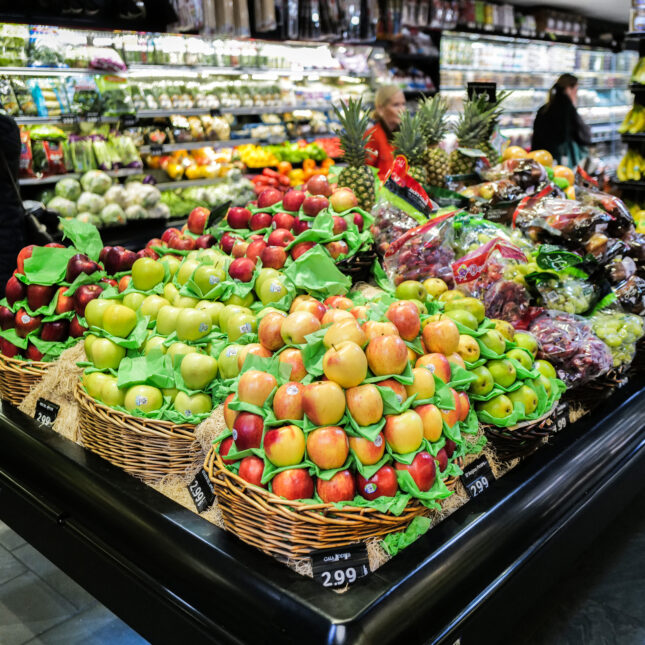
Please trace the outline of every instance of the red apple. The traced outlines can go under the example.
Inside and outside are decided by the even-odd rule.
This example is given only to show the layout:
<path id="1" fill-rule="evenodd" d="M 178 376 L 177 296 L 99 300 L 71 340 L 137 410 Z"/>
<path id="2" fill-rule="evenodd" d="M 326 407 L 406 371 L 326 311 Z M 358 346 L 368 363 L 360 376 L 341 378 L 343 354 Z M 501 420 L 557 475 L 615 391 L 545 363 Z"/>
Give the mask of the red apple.
<path id="1" fill-rule="evenodd" d="M 233 247 L 238 239 L 241 239 L 229 232 L 225 232 L 220 241 L 220 245 L 225 254 L 231 254 Z"/>
<path id="2" fill-rule="evenodd" d="M 227 464 L 231 464 L 235 463 L 235 460 L 227 459 L 223 458 L 230 452 L 234 442 L 232 437 L 228 437 L 222 441 L 219 445 L 219 454 L 222 459 L 223 463 Z"/>
<path id="3" fill-rule="evenodd" d="M 210 211 L 206 208 L 202 207 L 195 207 L 190 213 L 187 220 L 187 227 L 190 232 L 196 235 L 202 235 L 205 227 L 210 215 Z"/>
<path id="4" fill-rule="evenodd" d="M 367 320 L 368 312 L 367 306 L 363 305 L 359 305 L 350 310 L 350 313 L 355 317 L 357 321 L 360 320 Z"/>
<path id="5" fill-rule="evenodd" d="M 343 233 L 347 230 L 347 224 L 346 220 L 342 217 L 335 215 L 333 217 L 333 232 L 332 230 L 333 235 L 337 235 Z"/>
<path id="6" fill-rule="evenodd" d="M 249 225 L 250 230 L 258 230 L 270 227 L 272 222 L 272 217 L 270 213 L 264 212 L 258 212 L 253 214 L 250 220 Z"/>
<path id="7" fill-rule="evenodd" d="M 273 229 L 283 229 L 290 230 L 293 228 L 295 221 L 295 217 L 285 212 L 277 212 L 273 217 L 271 225 Z M 304 194 L 303 197 L 304 200 Z"/>
<path id="8" fill-rule="evenodd" d="M 247 229 L 252 215 L 249 209 L 242 207 L 233 207 L 229 209 L 227 216 L 227 223 L 231 228 L 240 229 Z"/>
<path id="9" fill-rule="evenodd" d="M 286 192 L 283 198 L 282 207 L 287 211 L 293 212 L 297 212 L 302 204 L 305 198 L 305 193 L 301 191 L 291 189 Z"/>
<path id="10" fill-rule="evenodd" d="M 347 311 L 351 310 L 354 306 L 353 301 L 349 298 L 342 296 L 331 296 L 325 299 L 324 303 L 327 307 L 346 310 Z"/>
<path id="11" fill-rule="evenodd" d="M 304 200 L 302 205 L 302 209 L 305 215 L 307 215 L 311 217 L 316 216 L 319 212 L 328 207 L 329 201 L 325 197 L 319 196 L 307 196 Z"/>
<path id="12" fill-rule="evenodd" d="M 231 278 L 239 280 L 243 282 L 251 282 L 255 268 L 255 262 L 248 258 L 242 257 L 234 260 L 229 267 L 228 271 Z"/>
<path id="13" fill-rule="evenodd" d="M 320 195 L 328 197 L 333 193 L 326 176 L 321 174 L 313 174 L 305 184 L 306 191 L 313 195 Z"/>
<path id="14" fill-rule="evenodd" d="M 139 250 L 136 254 L 136 259 L 143 257 L 148 257 L 154 259 L 158 259 L 159 255 L 151 248 L 146 248 Z"/>
<path id="15" fill-rule="evenodd" d="M 312 498 L 314 493 L 314 483 L 312 478 L 306 470 L 302 468 L 297 468 L 280 471 L 271 481 L 271 485 L 273 493 L 281 497 L 291 500 Z"/>
<path id="16" fill-rule="evenodd" d="M 449 458 L 451 458 L 456 449 L 457 445 L 454 441 L 450 439 L 446 439 L 446 442 L 444 448 Z"/>
<path id="17" fill-rule="evenodd" d="M 347 459 L 349 451 L 349 445 L 348 438 L 345 432 L 341 427 L 332 426 L 318 428 L 309 433 L 307 437 L 307 453 L 310 459 L 320 468 L 324 470 L 332 469 L 341 467 Z"/>
<path id="18" fill-rule="evenodd" d="M 40 335 L 42 340 L 51 341 L 63 341 L 67 339 L 69 335 L 69 321 L 65 319 L 59 319 L 61 320 L 43 323 Z"/>
<path id="19" fill-rule="evenodd" d="M 432 372 L 445 383 L 449 383 L 451 378 L 451 371 L 450 364 L 445 355 L 438 353 L 432 353 L 430 354 L 426 354 L 417 359 L 415 367 L 424 367 Z"/>
<path id="20" fill-rule="evenodd" d="M 44 355 L 33 343 L 28 343 L 28 345 L 25 353 L 25 357 L 33 361 L 41 361 Z"/>
<path id="21" fill-rule="evenodd" d="M 172 237 L 177 236 L 181 236 L 181 232 L 176 228 L 169 228 L 164 231 L 161 237 L 161 241 L 168 243 Z"/>
<path id="22" fill-rule="evenodd" d="M 244 240 L 238 239 L 234 244 L 231 253 L 232 257 L 236 258 L 240 258 L 246 256 L 250 242 Z"/>
<path id="23" fill-rule="evenodd" d="M 337 384 L 331 381 L 316 381 L 305 386 L 303 393 L 303 410 L 307 417 L 317 426 L 332 426 L 340 421 L 344 414 L 346 406 L 346 401 L 343 389 Z M 323 438 L 330 433 L 323 433 L 319 436 Z M 291 380 L 299 380 L 294 378 L 292 373 Z M 308 441 L 313 435 L 309 434 Z"/>
<path id="24" fill-rule="evenodd" d="M 406 344 L 399 336 L 390 335 L 386 336 L 379 336 L 370 340 L 367 346 L 366 353 L 367 358 L 370 369 L 374 375 L 401 374 L 405 369 L 408 364 L 408 353 Z"/>
<path id="25" fill-rule="evenodd" d="M 47 248 L 66 248 L 65 245 L 59 243 L 51 242 L 44 245 Z"/>
<path id="26" fill-rule="evenodd" d="M 423 426 L 424 438 L 431 442 L 438 441 L 441 436 L 443 428 L 443 418 L 439 409 L 433 404 L 423 404 L 425 405 L 416 406 L 414 409 L 421 418 Z"/>
<path id="27" fill-rule="evenodd" d="M 383 434 L 379 433 L 374 441 L 361 437 L 349 437 L 349 444 L 351 449 L 355 454 L 356 458 L 364 465 L 371 465 L 375 464 L 383 457 L 385 450 L 385 440 Z"/>
<path id="28" fill-rule="evenodd" d="M 331 194 L 330 202 L 335 212 L 343 212 L 355 207 L 358 206 L 358 201 L 352 190 L 348 188 L 338 188 Z"/>
<path id="29" fill-rule="evenodd" d="M 444 472 L 448 465 L 448 456 L 445 448 L 441 448 L 438 452 L 435 458 L 438 467 L 440 472 Z"/>
<path id="30" fill-rule="evenodd" d="M 24 274 L 24 264 L 25 260 L 32 256 L 33 249 L 37 246 L 32 244 L 22 248 L 17 257 L 17 270 L 19 274 Z"/>
<path id="31" fill-rule="evenodd" d="M 398 484 L 395 471 L 393 467 L 389 465 L 384 465 L 373 476 L 367 479 L 357 473 L 357 489 L 359 494 L 366 499 L 372 500 L 382 496 L 391 497 L 395 496 L 398 490 Z"/>
<path id="32" fill-rule="evenodd" d="M 386 423 L 383 430 L 386 441 L 394 452 L 401 454 L 405 454 L 416 451 L 421 446 L 424 437 L 423 432 L 423 424 L 419 415 L 413 410 L 408 410 L 400 414 L 386 416 Z"/>
<path id="33" fill-rule="evenodd" d="M 82 336 L 88 329 L 86 326 L 82 325 L 77 315 L 75 315 L 71 320 L 69 330 L 70 336 L 77 338 Z"/>
<path id="34" fill-rule="evenodd" d="M 15 315 L 15 322 L 14 326 L 16 330 L 17 335 L 24 338 L 31 332 L 40 328 L 42 323 L 42 316 L 32 316 L 22 307 Z"/>
<path id="35" fill-rule="evenodd" d="M 132 280 L 132 276 L 130 275 L 124 275 L 119 279 L 118 286 L 118 291 L 121 292 L 125 291 L 130 284 Z"/>
<path id="36" fill-rule="evenodd" d="M 281 201 L 283 197 L 282 192 L 274 188 L 268 188 L 259 193 L 257 200 L 257 204 L 258 208 L 267 208 Z"/>
<path id="37" fill-rule="evenodd" d="M 459 405 L 459 413 L 458 420 L 463 421 L 467 418 L 470 411 L 470 402 L 467 393 L 462 391 L 458 393 Z"/>
<path id="38" fill-rule="evenodd" d="M 204 234 L 200 236 L 195 240 L 195 248 L 200 249 L 205 248 L 209 248 L 215 245 L 217 239 L 213 235 L 209 234 Z"/>
<path id="39" fill-rule="evenodd" d="M 192 238 L 175 236 L 171 238 L 169 244 L 169 248 L 177 250 L 193 250 L 195 247 L 195 240 Z"/>
<path id="40" fill-rule="evenodd" d="M 270 351 L 276 351 L 285 345 L 284 341 L 281 334 L 281 326 L 286 316 L 276 312 L 271 312 L 263 316 L 258 326 L 258 338 L 261 344 Z"/>
<path id="41" fill-rule="evenodd" d="M 255 260 L 262 254 L 263 249 L 267 248 L 267 244 L 262 240 L 255 240 L 249 244 L 246 250 L 246 257 Z"/>
<path id="42" fill-rule="evenodd" d="M 316 484 L 316 491 L 324 503 L 334 503 L 353 500 L 355 496 L 355 482 L 354 477 L 349 470 L 344 470 L 336 473 L 329 480 L 325 480 L 318 478 Z"/>
<path id="43" fill-rule="evenodd" d="M 279 387 L 274 396 L 272 404 L 276 419 L 285 420 L 299 420 L 303 418 L 304 414 L 302 398 L 304 386 L 297 382 L 288 382 Z"/>
<path id="44" fill-rule="evenodd" d="M 409 471 L 419 490 L 423 492 L 428 491 L 434 484 L 436 476 L 436 466 L 434 457 L 426 451 L 422 451 L 417 454 L 410 465 L 396 462 L 395 467 L 398 470 L 405 470 Z"/>
<path id="45" fill-rule="evenodd" d="M 88 284 L 90 285 L 81 285 L 76 291 L 73 296 L 74 302 L 74 308 L 78 316 L 83 316 L 87 303 L 91 300 L 99 297 L 99 296 L 103 290 L 99 285 Z"/>
<path id="46" fill-rule="evenodd" d="M 260 259 L 264 268 L 272 268 L 278 270 L 282 268 L 286 262 L 287 256 L 286 250 L 281 246 L 268 246 L 262 250 L 260 254 Z"/>
<path id="47" fill-rule="evenodd" d="M 374 384 L 380 387 L 386 387 L 392 390 L 395 394 L 400 404 L 408 398 L 406 389 L 404 385 L 395 379 L 387 379 Z"/>
<path id="48" fill-rule="evenodd" d="M 301 242 L 296 244 L 292 247 L 290 251 L 292 259 L 295 260 L 302 255 L 315 246 L 314 242 L 309 241 L 307 242 Z"/>
<path id="49" fill-rule="evenodd" d="M 118 282 L 114 279 L 106 277 L 102 277 L 99 281 L 100 284 L 104 284 L 115 287 L 115 288 L 118 287 Z"/>
<path id="50" fill-rule="evenodd" d="M 20 355 L 20 349 L 16 346 L 4 338 L 0 338 L 0 352 L 4 355 L 8 357 L 14 357 Z"/>
<path id="51" fill-rule="evenodd" d="M 271 373 L 250 369 L 240 376 L 238 383 L 238 396 L 239 400 L 259 407 L 262 407 L 271 393 L 277 386 L 277 380 Z"/>
<path id="52" fill-rule="evenodd" d="M 165 242 L 160 238 L 153 238 L 146 243 L 146 248 L 158 247 L 162 247 L 166 246 Z M 102 261 L 100 257 L 99 259 Z"/>
<path id="53" fill-rule="evenodd" d="M 14 302 L 20 301 L 26 298 L 27 289 L 25 284 L 18 279 L 14 274 L 9 279 L 6 284 L 5 291 L 5 295 L 10 306 L 13 306 Z"/>
<path id="54" fill-rule="evenodd" d="M 4 306 L 0 306 L 0 329 L 4 330 L 9 329 L 14 327 L 15 323 L 15 317 L 13 313 L 9 308 Z"/>
<path id="55" fill-rule="evenodd" d="M 264 488 L 266 488 L 266 484 L 262 484 L 261 480 L 264 469 L 264 461 L 258 457 L 252 455 L 244 458 L 240 461 L 238 475 L 243 479 L 251 484 Z"/>
<path id="56" fill-rule="evenodd" d="M 311 227 L 311 222 L 308 220 L 300 219 L 296 218 L 293 225 L 292 229 L 294 234 L 298 235 Z"/>
<path id="57" fill-rule="evenodd" d="M 87 256 L 83 254 L 76 254 L 68 261 L 66 273 L 66 281 L 72 283 L 76 278 L 76 277 L 82 273 L 91 274 L 102 269 L 101 267 Z"/>
<path id="58" fill-rule="evenodd" d="M 289 230 L 285 229 L 276 229 L 270 233 L 267 242 L 268 246 L 275 246 L 286 247 L 294 240 L 294 236 Z"/>
<path id="59" fill-rule="evenodd" d="M 359 213 L 354 213 L 353 216 L 353 220 L 354 224 L 358 227 L 359 232 L 362 232 L 364 227 L 364 220 L 363 216 Z"/>
<path id="60" fill-rule="evenodd" d="M 398 301 L 390 305 L 386 313 L 386 317 L 396 326 L 401 338 L 408 341 L 412 341 L 418 336 L 421 328 L 421 322 L 418 309 L 414 303 L 410 301 Z"/>
<path id="61" fill-rule="evenodd" d="M 327 309 L 322 303 L 313 298 L 306 300 L 302 300 L 296 303 L 297 297 L 292 304 L 290 309 L 290 313 L 297 311 L 305 311 L 311 313 L 318 318 L 321 322 Z"/>
<path id="62" fill-rule="evenodd" d="M 225 423 L 228 429 L 232 429 L 235 421 L 239 413 L 238 411 L 232 410 L 229 406 L 230 402 L 234 399 L 235 395 L 233 392 L 226 397 L 224 404 L 224 411 L 223 411 Z"/>
<path id="63" fill-rule="evenodd" d="M 260 448 L 263 429 L 263 418 L 256 414 L 245 412 L 241 412 L 237 417 L 233 425 L 233 437 L 237 450 L 240 451 L 250 448 Z"/>
<path id="64" fill-rule="evenodd" d="M 347 243 L 343 240 L 338 240 L 325 244 L 325 247 L 331 256 L 334 260 L 341 256 L 349 253 L 349 248 Z"/>
<path id="65" fill-rule="evenodd" d="M 301 381 L 307 374 L 301 350 L 294 348 L 288 348 L 281 352 L 279 356 L 279 362 L 289 364 L 292 368 L 289 377 L 291 381 Z"/>
<path id="66" fill-rule="evenodd" d="M 296 425 L 288 425 L 270 429 L 264 434 L 263 445 L 266 457 L 271 463 L 277 467 L 293 466 L 298 464 L 303 460 L 305 452 L 305 436 L 302 430 Z"/>
<path id="67" fill-rule="evenodd" d="M 41 307 L 48 306 L 56 292 L 56 286 L 49 286 L 34 284 L 27 285 L 27 303 L 30 310 L 35 311 Z"/>

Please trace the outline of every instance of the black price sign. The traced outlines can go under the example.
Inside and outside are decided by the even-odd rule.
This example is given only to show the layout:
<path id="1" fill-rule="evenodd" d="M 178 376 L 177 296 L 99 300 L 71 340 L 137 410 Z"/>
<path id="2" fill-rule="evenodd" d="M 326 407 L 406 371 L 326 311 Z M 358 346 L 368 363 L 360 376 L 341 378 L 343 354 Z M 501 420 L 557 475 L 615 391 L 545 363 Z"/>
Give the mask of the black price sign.
<path id="1" fill-rule="evenodd" d="M 554 431 L 559 432 L 563 430 L 567 425 L 569 421 L 569 406 L 567 402 L 562 402 L 557 405 L 553 418 Z"/>
<path id="2" fill-rule="evenodd" d="M 325 587 L 332 588 L 345 586 L 354 582 L 361 577 L 367 576 L 370 572 L 367 550 L 365 544 L 359 543 L 343 548 L 338 548 L 315 551 L 311 553 L 313 577 Z"/>
<path id="3" fill-rule="evenodd" d="M 122 127 L 126 128 L 135 126 L 138 121 L 136 114 L 122 114 L 121 119 Z"/>
<path id="4" fill-rule="evenodd" d="M 60 118 L 60 122 L 64 125 L 70 125 L 74 126 L 78 124 L 79 119 L 77 114 L 65 113 L 67 114 L 61 114 Z"/>
<path id="5" fill-rule="evenodd" d="M 101 116 L 99 112 L 94 111 L 92 112 L 87 112 L 84 116 L 85 120 L 97 123 L 97 124 L 101 122 Z"/>
<path id="6" fill-rule="evenodd" d="M 197 474 L 192 482 L 187 487 L 199 514 L 208 509 L 213 503 L 215 498 L 213 485 L 206 471 L 202 468 Z"/>
<path id="7" fill-rule="evenodd" d="M 490 102 L 496 102 L 496 82 L 468 82 L 467 87 L 467 92 L 468 98 L 472 100 L 476 96 L 482 94 L 487 94 Z"/>
<path id="8" fill-rule="evenodd" d="M 157 143 L 155 143 L 150 145 L 150 153 L 153 155 L 159 155 L 163 153 L 163 144 Z"/>
<path id="9" fill-rule="evenodd" d="M 37 422 L 46 426 L 52 426 L 57 416 L 60 409 L 58 405 L 42 398 L 39 398 L 36 405 L 34 417 Z"/>
<path id="10" fill-rule="evenodd" d="M 464 473 L 460 478 L 467 491 L 470 498 L 474 498 L 486 491 L 495 479 L 488 461 L 486 457 L 482 456 L 464 468 Z"/>
<path id="11" fill-rule="evenodd" d="M 214 108 L 211 108 L 210 111 L 210 116 L 213 117 L 220 117 L 221 115 L 221 109 L 218 107 Z"/>

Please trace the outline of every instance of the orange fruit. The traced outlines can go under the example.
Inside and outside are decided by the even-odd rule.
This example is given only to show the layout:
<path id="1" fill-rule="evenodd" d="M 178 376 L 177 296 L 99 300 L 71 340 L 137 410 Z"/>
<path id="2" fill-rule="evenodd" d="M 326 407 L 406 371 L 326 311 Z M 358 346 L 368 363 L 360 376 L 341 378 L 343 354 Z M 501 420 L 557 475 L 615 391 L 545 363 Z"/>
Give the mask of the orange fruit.
<path id="1" fill-rule="evenodd" d="M 282 161 L 278 163 L 277 169 L 280 174 L 288 174 L 292 169 L 292 164 L 286 161 Z"/>
<path id="2" fill-rule="evenodd" d="M 519 146 L 508 146 L 503 152 L 502 156 L 503 160 L 514 159 L 518 159 L 527 158 L 528 154 L 525 149 Z"/>
<path id="3" fill-rule="evenodd" d="M 575 199 L 575 186 L 571 185 L 565 191 L 567 198 L 576 200 Z"/>
<path id="4" fill-rule="evenodd" d="M 554 177 L 560 177 L 564 178 L 568 181 L 570 185 L 573 185 L 575 179 L 573 170 L 565 166 L 560 165 L 553 166 Z"/>
<path id="5" fill-rule="evenodd" d="M 550 152 L 546 150 L 536 150 L 528 153 L 528 157 L 537 161 L 544 166 L 553 166 L 553 158 Z"/>

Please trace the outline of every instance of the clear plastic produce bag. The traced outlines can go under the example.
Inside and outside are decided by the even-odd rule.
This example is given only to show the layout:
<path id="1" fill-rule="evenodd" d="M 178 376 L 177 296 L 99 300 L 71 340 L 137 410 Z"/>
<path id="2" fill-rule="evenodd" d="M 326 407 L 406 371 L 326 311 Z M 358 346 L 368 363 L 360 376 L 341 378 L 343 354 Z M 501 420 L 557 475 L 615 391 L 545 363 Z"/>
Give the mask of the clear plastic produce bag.
<path id="1" fill-rule="evenodd" d="M 534 189 L 547 180 L 547 175 L 544 166 L 532 159 L 510 159 L 486 169 L 481 172 L 481 177 L 489 182 L 493 181 L 506 180 L 525 191 L 531 193 L 530 188 Z"/>

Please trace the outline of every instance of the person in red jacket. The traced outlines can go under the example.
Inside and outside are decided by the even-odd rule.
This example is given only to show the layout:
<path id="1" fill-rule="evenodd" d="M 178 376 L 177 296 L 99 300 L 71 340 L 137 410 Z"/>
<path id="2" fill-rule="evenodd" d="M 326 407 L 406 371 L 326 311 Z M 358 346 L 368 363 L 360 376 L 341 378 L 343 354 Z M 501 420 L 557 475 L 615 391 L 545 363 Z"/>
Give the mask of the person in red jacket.
<path id="1" fill-rule="evenodd" d="M 376 93 L 374 115 L 376 124 L 367 131 L 368 139 L 366 144 L 368 165 L 378 168 L 378 175 L 382 182 L 392 166 L 394 159 L 392 140 L 392 134 L 399 128 L 401 114 L 406 107 L 405 97 L 399 86 L 393 85 L 385 85 L 380 87 Z"/>

